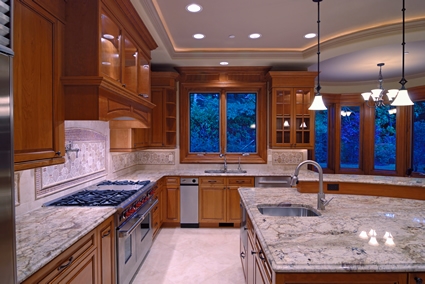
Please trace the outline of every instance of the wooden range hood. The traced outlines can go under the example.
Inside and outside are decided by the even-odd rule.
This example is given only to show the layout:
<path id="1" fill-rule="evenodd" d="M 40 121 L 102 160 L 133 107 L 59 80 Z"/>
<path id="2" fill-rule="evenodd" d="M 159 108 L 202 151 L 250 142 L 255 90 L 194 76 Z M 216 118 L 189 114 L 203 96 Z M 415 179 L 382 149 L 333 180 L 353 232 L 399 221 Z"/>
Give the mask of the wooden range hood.
<path id="1" fill-rule="evenodd" d="M 136 97 L 133 93 L 128 91 L 123 88 L 119 88 L 116 84 L 104 77 L 66 77 L 61 79 L 64 86 L 65 120 L 101 120 L 108 121 L 124 117 L 128 117 L 141 122 L 148 129 L 151 123 L 151 111 L 156 105 L 141 97 Z"/>

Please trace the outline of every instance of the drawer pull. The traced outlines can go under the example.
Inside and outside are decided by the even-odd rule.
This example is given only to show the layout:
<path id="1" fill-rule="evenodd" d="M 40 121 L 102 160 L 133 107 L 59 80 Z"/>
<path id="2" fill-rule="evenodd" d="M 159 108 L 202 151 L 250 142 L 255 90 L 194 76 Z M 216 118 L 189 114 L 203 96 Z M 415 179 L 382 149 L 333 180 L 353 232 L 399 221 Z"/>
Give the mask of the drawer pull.
<path id="1" fill-rule="evenodd" d="M 208 180 L 209 183 L 216 183 L 218 181 L 214 180 Z"/>
<path id="2" fill-rule="evenodd" d="M 245 253 L 243 252 L 241 252 L 240 255 L 243 260 L 245 257 Z"/>
<path id="3" fill-rule="evenodd" d="M 238 180 L 235 182 L 240 183 L 245 183 L 245 180 Z"/>
<path id="4" fill-rule="evenodd" d="M 108 231 L 102 235 L 102 238 L 104 238 L 110 235 L 111 231 L 110 230 Z"/>
<path id="5" fill-rule="evenodd" d="M 74 259 L 73 256 L 71 256 L 66 264 L 61 264 L 63 265 L 59 266 L 57 270 L 60 271 L 64 269 L 70 265 Z"/>
<path id="6" fill-rule="evenodd" d="M 414 277 L 414 279 L 416 282 L 416 284 L 423 284 L 423 282 L 422 278 L 418 277 Z"/>

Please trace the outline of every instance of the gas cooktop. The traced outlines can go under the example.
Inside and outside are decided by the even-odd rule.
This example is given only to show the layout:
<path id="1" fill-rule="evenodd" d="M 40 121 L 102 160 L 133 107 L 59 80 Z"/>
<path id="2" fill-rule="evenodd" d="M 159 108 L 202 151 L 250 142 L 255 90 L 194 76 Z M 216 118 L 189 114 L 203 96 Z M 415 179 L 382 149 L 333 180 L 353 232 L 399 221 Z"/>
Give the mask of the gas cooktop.
<path id="1" fill-rule="evenodd" d="M 137 192 L 137 190 L 83 190 L 62 198 L 54 202 L 47 204 L 50 206 L 117 206 L 123 202 Z"/>
<path id="2" fill-rule="evenodd" d="M 152 195 L 151 191 L 154 183 L 148 180 L 140 181 L 117 180 L 115 181 L 106 180 L 97 184 L 87 187 L 84 189 L 43 204 L 44 207 L 49 206 L 110 206 L 123 208 L 128 206 L 135 199 L 142 197 L 146 199 Z"/>

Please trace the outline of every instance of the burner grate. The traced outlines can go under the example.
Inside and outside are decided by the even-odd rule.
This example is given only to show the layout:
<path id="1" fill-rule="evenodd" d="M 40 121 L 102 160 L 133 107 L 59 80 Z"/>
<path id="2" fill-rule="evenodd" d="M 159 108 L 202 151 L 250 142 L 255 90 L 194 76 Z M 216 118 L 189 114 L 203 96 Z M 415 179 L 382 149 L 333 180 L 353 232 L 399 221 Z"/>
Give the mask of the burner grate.
<path id="1" fill-rule="evenodd" d="M 137 181 L 125 180 L 118 180 L 114 181 L 108 180 L 104 180 L 106 181 L 103 181 L 96 185 L 99 185 L 97 186 L 108 185 L 138 185 L 145 186 L 150 183 L 150 180 Z"/>
<path id="2" fill-rule="evenodd" d="M 137 190 L 83 190 L 66 197 L 64 197 L 57 201 L 50 204 L 50 206 L 116 206 L 120 204 L 131 196 L 137 192 Z"/>

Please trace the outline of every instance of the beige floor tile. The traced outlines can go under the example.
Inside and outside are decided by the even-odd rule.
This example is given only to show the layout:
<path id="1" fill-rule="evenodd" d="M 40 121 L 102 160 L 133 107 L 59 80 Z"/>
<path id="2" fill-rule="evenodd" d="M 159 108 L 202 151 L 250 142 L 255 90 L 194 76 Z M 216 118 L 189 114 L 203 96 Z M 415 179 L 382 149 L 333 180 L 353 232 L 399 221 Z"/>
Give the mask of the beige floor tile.
<path id="1" fill-rule="evenodd" d="M 231 228 L 201 228 L 197 229 L 181 228 L 163 228 L 158 235 L 146 259 L 140 268 L 132 283 L 137 284 L 174 284 L 185 283 L 189 284 L 208 283 L 220 283 L 244 284 L 244 279 L 241 263 L 239 257 L 239 229 Z"/>

